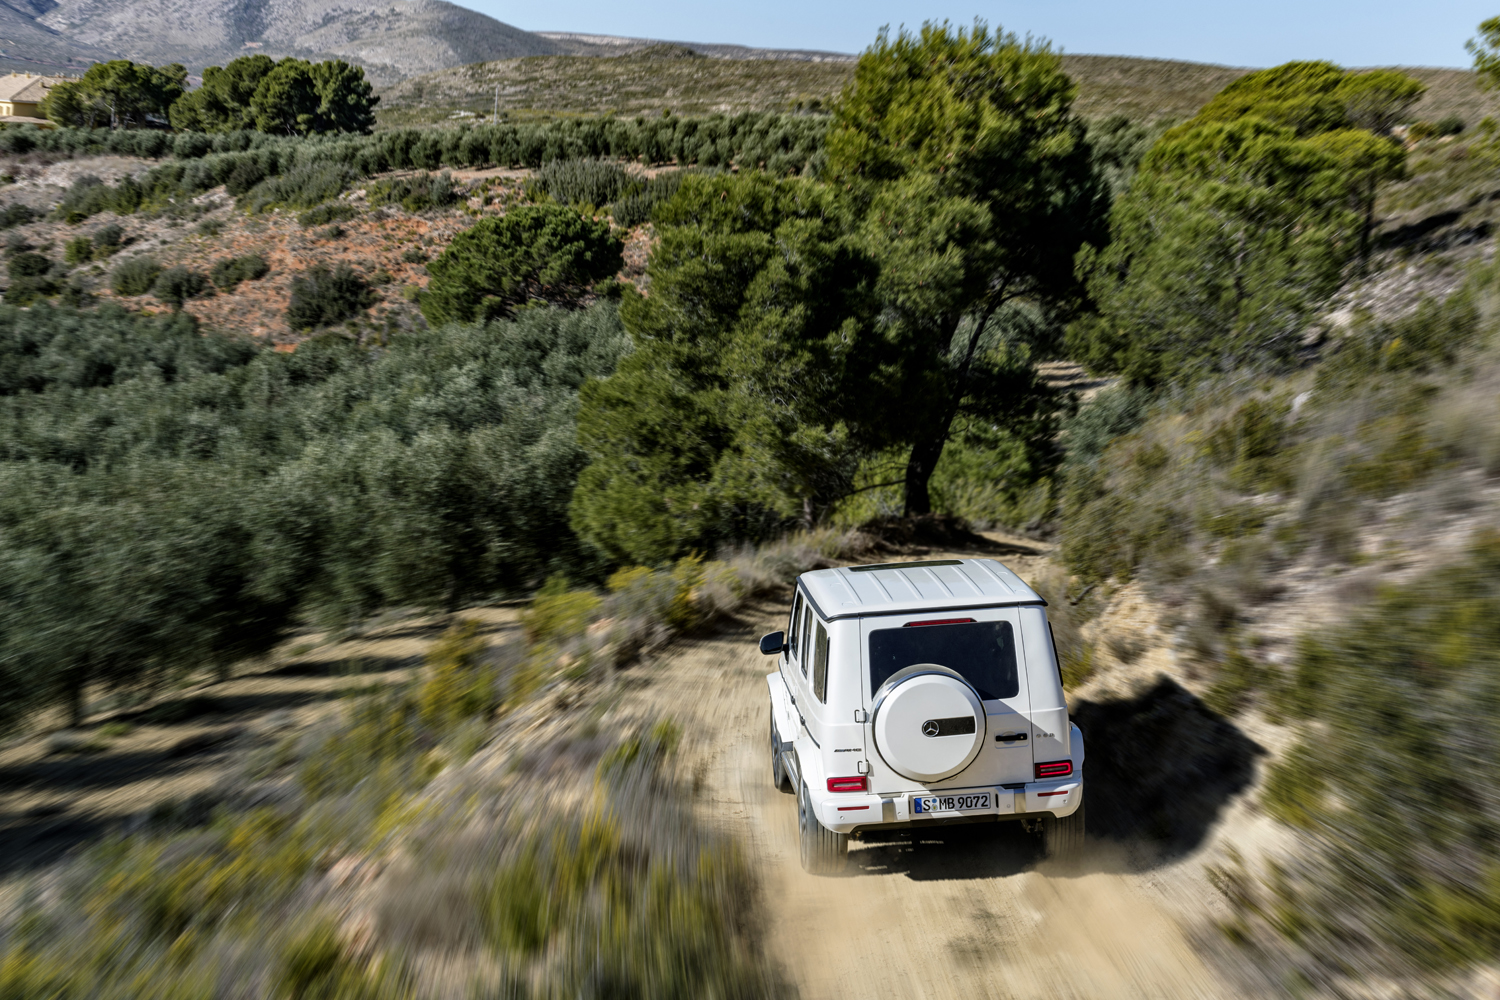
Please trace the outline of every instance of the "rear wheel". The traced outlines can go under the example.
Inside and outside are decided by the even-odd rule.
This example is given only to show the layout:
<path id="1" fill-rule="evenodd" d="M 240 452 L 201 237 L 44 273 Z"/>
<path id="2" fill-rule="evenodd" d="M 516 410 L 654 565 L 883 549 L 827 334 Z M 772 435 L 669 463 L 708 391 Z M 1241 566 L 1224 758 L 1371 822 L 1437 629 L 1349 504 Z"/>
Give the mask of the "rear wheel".
<path id="1" fill-rule="evenodd" d="M 773 787 L 782 792 L 791 791 L 791 782 L 786 770 L 782 757 L 780 743 L 775 724 L 773 708 L 771 715 L 769 730 L 771 761 L 771 774 Z"/>
<path id="2" fill-rule="evenodd" d="M 815 816 L 805 782 L 799 785 L 798 810 L 800 857 L 803 868 L 811 874 L 824 875 L 837 874 L 843 871 L 847 863 L 848 836 L 830 831 Z"/>
<path id="3" fill-rule="evenodd" d="M 1069 816 L 1060 818 L 1051 816 L 1043 817 L 1042 822 L 1043 849 L 1046 857 L 1052 860 L 1067 860 L 1077 857 L 1083 851 L 1085 827 L 1085 803 L 1080 803 L 1076 811 Z"/>

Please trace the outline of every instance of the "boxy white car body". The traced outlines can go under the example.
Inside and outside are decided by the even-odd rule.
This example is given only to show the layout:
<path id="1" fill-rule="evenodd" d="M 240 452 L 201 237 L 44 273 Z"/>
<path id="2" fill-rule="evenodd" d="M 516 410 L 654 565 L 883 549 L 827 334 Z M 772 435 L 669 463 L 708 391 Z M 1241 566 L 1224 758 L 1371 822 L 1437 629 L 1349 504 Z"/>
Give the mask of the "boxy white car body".
<path id="1" fill-rule="evenodd" d="M 768 675 L 773 762 L 778 783 L 788 778 L 822 828 L 838 836 L 881 827 L 1070 816 L 1082 806 L 1084 747 L 1081 733 L 1069 720 L 1044 600 L 1003 564 L 989 559 L 962 559 L 819 570 L 799 576 L 776 671 Z M 965 647 L 950 640 L 978 636 L 997 661 L 1013 656 L 1015 670 L 1000 680 L 964 678 L 965 664 L 935 662 Z M 774 632 L 762 643 L 765 651 L 774 651 Z"/>

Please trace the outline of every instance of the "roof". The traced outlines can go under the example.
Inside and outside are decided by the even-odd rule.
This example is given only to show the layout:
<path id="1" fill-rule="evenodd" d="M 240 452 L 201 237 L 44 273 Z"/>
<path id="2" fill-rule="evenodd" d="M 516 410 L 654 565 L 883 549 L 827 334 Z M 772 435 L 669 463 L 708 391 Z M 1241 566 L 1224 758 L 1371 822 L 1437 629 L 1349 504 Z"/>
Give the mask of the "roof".
<path id="1" fill-rule="evenodd" d="M 1005 605 L 1046 604 L 1043 599 L 1008 568 L 994 559 L 932 560 L 818 570 L 801 575 L 798 579 L 821 616 L 826 619 Z"/>
<path id="2" fill-rule="evenodd" d="M 61 78 L 33 76 L 13 73 L 5 76 L 0 76 L 0 101 L 6 102 L 39 103 L 45 99 L 49 87 L 59 82 Z"/>

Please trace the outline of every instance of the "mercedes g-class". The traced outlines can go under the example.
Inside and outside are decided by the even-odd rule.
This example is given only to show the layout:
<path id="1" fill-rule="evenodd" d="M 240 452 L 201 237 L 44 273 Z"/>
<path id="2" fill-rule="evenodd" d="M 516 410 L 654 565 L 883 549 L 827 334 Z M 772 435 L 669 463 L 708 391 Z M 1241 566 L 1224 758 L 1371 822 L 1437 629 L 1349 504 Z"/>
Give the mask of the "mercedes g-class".
<path id="1" fill-rule="evenodd" d="M 998 560 L 963 558 L 846 567 L 809 572 L 797 578 L 787 629 L 763 636 L 760 651 L 779 656 L 778 669 L 769 675 L 771 773 L 776 787 L 797 794 L 801 861 L 810 873 L 832 873 L 845 866 L 849 836 L 879 830 L 1015 819 L 1041 835 L 1047 856 L 1069 855 L 1081 845 L 1083 834 L 1083 735 L 1069 720 L 1044 600 Z"/>

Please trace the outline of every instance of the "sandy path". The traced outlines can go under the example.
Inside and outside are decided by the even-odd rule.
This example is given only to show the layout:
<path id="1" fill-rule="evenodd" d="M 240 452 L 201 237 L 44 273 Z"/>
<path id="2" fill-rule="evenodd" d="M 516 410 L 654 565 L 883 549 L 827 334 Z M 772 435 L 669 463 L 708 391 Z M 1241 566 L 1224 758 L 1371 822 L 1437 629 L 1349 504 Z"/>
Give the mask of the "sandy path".
<path id="1" fill-rule="evenodd" d="M 1207 915 L 1214 895 L 1192 857 L 1140 872 L 1129 870 L 1122 846 L 1098 843 L 1068 871 L 1038 860 L 1035 842 L 1016 825 L 952 828 L 913 838 L 853 844 L 849 875 L 832 878 L 805 875 L 798 862 L 794 797 L 771 788 L 765 737 L 769 659 L 758 654 L 753 639 L 777 626 L 783 611 L 778 603 L 752 606 L 710 637 L 684 643 L 652 667 L 638 668 L 647 675 L 619 710 L 672 716 L 684 727 L 683 766 L 691 769 L 705 814 L 741 840 L 762 880 L 772 948 L 808 998 L 845 997 L 1169 998 L 1234 996 L 1238 991 L 1204 963 L 1185 938 L 1184 923 Z"/>

